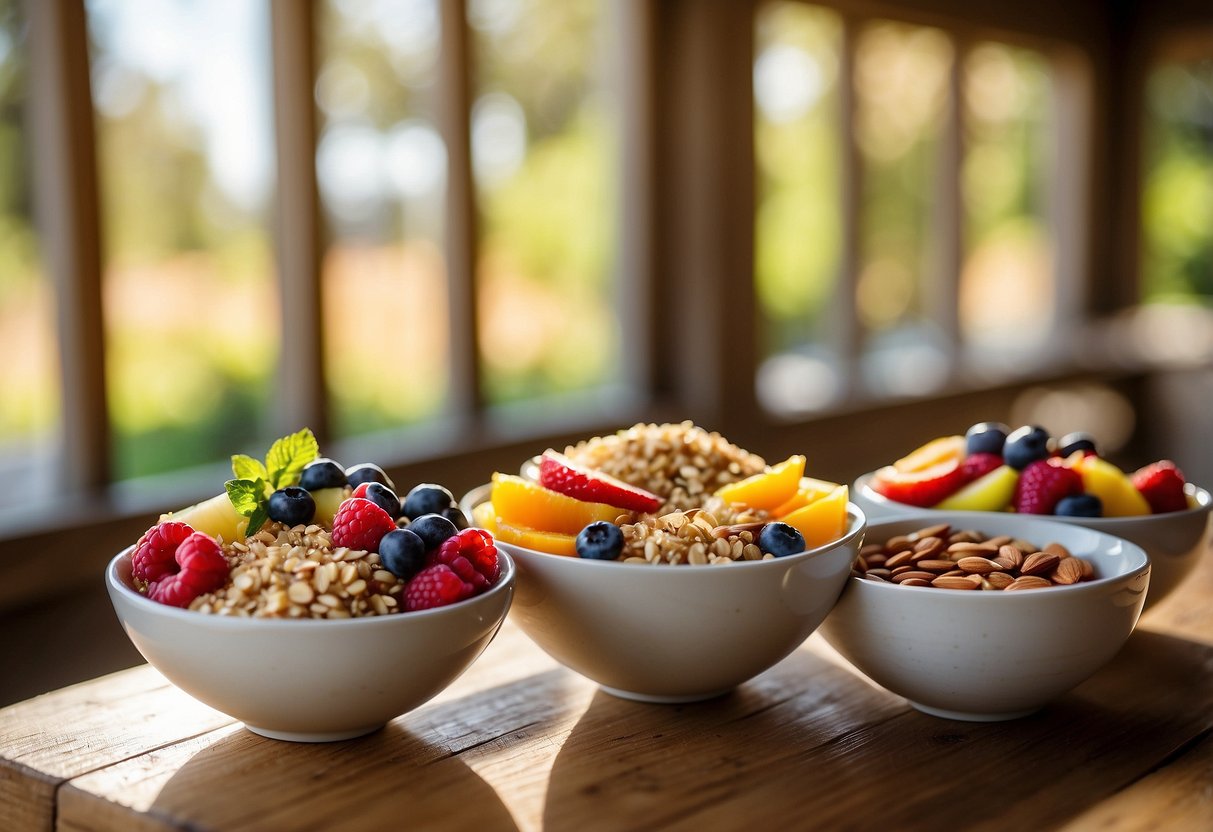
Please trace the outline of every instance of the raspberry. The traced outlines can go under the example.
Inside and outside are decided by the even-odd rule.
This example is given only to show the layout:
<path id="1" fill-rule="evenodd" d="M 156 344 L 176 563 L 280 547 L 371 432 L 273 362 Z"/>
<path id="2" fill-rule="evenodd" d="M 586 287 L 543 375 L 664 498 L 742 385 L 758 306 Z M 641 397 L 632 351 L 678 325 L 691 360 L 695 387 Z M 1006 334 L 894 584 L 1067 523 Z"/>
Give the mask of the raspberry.
<path id="1" fill-rule="evenodd" d="M 1184 490 L 1185 480 L 1183 473 L 1176 467 L 1175 463 L 1169 460 L 1162 460 L 1141 468 L 1132 475 L 1132 483 L 1148 502 L 1153 513 L 1162 513 L 1186 510 L 1189 506 Z"/>
<path id="2" fill-rule="evenodd" d="M 332 542 L 335 547 L 345 547 L 350 549 L 376 552 L 380 540 L 389 532 L 396 528 L 395 522 L 391 516 L 379 506 L 365 498 L 349 498 L 341 503 L 333 521 Z"/>
<path id="3" fill-rule="evenodd" d="M 447 565 L 439 563 L 422 569 L 407 585 L 404 594 L 404 607 L 406 611 L 415 611 L 444 606 L 469 598 L 476 592 L 472 584 L 466 582 Z"/>
<path id="4" fill-rule="evenodd" d="M 1080 493 L 1082 489 L 1082 477 L 1078 472 L 1064 466 L 1062 460 L 1055 458 L 1032 461 L 1024 468 L 1016 485 L 1011 506 L 1019 513 L 1048 515 L 1053 514 L 1057 503 L 1064 497 Z"/>
<path id="5" fill-rule="evenodd" d="M 495 583 L 500 575 L 500 567 L 496 549 L 492 537 L 487 531 L 469 528 L 445 540 L 427 556 L 427 566 L 445 564 L 461 579 L 475 588 L 473 594 L 479 594 Z"/>
<path id="6" fill-rule="evenodd" d="M 173 558 L 176 550 L 185 539 L 194 533 L 194 529 L 184 523 L 173 521 L 166 521 L 149 528 L 139 540 L 132 555 L 132 573 L 135 578 L 146 583 L 150 583 L 177 572 L 179 567 Z"/>
<path id="7" fill-rule="evenodd" d="M 176 549 L 174 555 L 174 566 L 179 568 L 150 583 L 148 595 L 151 599 L 164 604 L 186 608 L 196 597 L 219 588 L 226 582 L 229 572 L 228 564 L 219 545 L 215 540 L 200 532 L 194 532 L 184 539 Z"/>
<path id="8" fill-rule="evenodd" d="M 967 455 L 960 466 L 966 482 L 971 482 L 1000 467 L 1004 464 L 1001 454 L 978 452 Z"/>

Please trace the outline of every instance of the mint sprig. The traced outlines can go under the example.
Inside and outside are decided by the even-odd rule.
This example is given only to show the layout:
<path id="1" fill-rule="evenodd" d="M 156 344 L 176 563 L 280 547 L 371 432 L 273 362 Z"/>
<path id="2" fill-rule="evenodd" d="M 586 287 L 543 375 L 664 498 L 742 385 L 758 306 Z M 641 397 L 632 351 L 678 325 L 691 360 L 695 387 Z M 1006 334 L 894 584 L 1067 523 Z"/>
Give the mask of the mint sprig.
<path id="1" fill-rule="evenodd" d="M 276 440 L 267 452 L 265 464 L 244 454 L 232 455 L 233 479 L 225 482 L 225 491 L 238 514 L 249 518 L 246 534 L 255 534 L 268 518 L 268 498 L 274 491 L 297 483 L 304 467 L 319 456 L 318 444 L 311 430 L 305 427 L 296 433 Z"/>

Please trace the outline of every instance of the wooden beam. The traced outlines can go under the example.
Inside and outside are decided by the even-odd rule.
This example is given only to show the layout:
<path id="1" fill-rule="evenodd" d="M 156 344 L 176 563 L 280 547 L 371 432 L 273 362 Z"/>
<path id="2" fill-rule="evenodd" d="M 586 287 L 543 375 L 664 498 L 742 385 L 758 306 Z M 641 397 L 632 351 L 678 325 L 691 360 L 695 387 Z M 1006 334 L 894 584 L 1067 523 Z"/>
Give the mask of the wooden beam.
<path id="1" fill-rule="evenodd" d="M 60 357 L 59 486 L 68 493 L 100 492 L 111 477 L 110 425 L 107 405 L 99 202 L 86 12 L 82 0 L 47 2 L 27 1 L 24 8 L 29 21 L 29 44 L 35 203 L 46 268 L 56 288 L 57 330 Z"/>
<path id="2" fill-rule="evenodd" d="M 291 432 L 303 425 L 310 426 L 322 443 L 330 437 L 324 368 L 325 338 L 322 316 L 321 268 L 324 247 L 315 159 L 317 131 L 313 92 L 315 76 L 314 4 L 285 0 L 271 0 L 271 23 L 277 162 L 277 210 L 275 239 L 281 300 L 281 344 L 278 393 L 274 415 L 275 435 Z"/>

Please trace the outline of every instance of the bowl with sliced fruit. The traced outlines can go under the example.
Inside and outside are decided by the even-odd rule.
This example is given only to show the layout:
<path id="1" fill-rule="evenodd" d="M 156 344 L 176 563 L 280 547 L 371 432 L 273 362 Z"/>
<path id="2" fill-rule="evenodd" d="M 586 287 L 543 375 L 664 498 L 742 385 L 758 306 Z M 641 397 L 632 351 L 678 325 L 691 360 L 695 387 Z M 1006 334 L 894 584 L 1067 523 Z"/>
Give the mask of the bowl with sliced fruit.
<path id="1" fill-rule="evenodd" d="M 1100 454 L 1096 438 L 1080 431 L 1054 438 L 1040 425 L 1025 425 L 1013 430 L 999 422 L 981 422 L 970 427 L 964 435 L 948 435 L 931 440 L 895 462 L 858 478 L 854 484 L 854 499 L 872 519 L 894 517 L 926 510 L 1031 514 L 1108 533 L 1142 546 L 1153 566 L 1147 609 L 1163 600 L 1181 584 L 1213 544 L 1213 498 L 1208 490 L 1186 481 L 1182 471 L 1171 460 L 1161 460 L 1127 472 Z"/>
<path id="2" fill-rule="evenodd" d="M 462 504 L 477 526 L 487 528 L 519 567 L 518 590 L 511 616 L 538 645 L 558 661 L 618 696 L 649 702 L 688 702 L 722 695 L 771 667 L 798 647 L 822 621 L 837 598 L 862 539 L 865 523 L 862 511 L 848 501 L 848 486 L 805 477 L 805 457 L 796 455 L 774 465 L 690 423 L 634 426 L 607 437 L 596 437 L 560 452 L 550 450 L 523 466 L 525 476 L 502 473 L 466 496 Z"/>
<path id="3" fill-rule="evenodd" d="M 315 742 L 346 739 L 368 733 L 434 697 L 470 666 L 495 636 L 512 602 L 515 572 L 511 558 L 498 551 L 490 533 L 470 526 L 447 489 L 432 483 L 419 483 L 400 498 L 387 474 L 373 463 L 346 468 L 319 456 L 315 438 L 306 429 L 274 443 L 264 462 L 240 455 L 233 457 L 233 476 L 220 496 L 162 517 L 132 545 L 112 559 L 106 573 L 107 588 L 120 623 L 144 658 L 184 692 L 270 738 Z"/>

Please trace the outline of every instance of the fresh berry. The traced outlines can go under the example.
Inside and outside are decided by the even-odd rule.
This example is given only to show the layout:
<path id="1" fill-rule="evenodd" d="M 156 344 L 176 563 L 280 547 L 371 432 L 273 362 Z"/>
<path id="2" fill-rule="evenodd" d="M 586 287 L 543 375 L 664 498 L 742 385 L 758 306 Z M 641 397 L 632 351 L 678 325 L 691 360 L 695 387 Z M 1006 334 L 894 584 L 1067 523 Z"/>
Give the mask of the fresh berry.
<path id="1" fill-rule="evenodd" d="M 576 551 L 579 557 L 587 559 L 606 560 L 616 560 L 622 552 L 624 544 L 624 537 L 621 529 L 616 524 L 605 521 L 596 521 L 585 526 L 576 537 L 575 542 Z"/>
<path id="2" fill-rule="evenodd" d="M 971 426 L 965 435 L 967 455 L 982 454 L 990 454 L 1001 455 L 1010 429 L 1007 425 L 997 422 L 982 422 Z"/>
<path id="3" fill-rule="evenodd" d="M 474 591 L 474 587 L 460 578 L 452 569 L 444 564 L 436 564 L 425 568 L 410 580 L 404 591 L 404 610 L 409 611 L 416 611 L 444 606 L 469 598 Z"/>
<path id="4" fill-rule="evenodd" d="M 1056 458 L 1034 460 L 1023 469 L 1012 498 L 1012 506 L 1016 512 L 1027 514 L 1049 515 L 1054 513 L 1055 507 L 1062 498 L 1082 492 L 1082 477 L 1075 470 L 1066 467 Z"/>
<path id="5" fill-rule="evenodd" d="M 805 540 L 801 532 L 786 523 L 780 522 L 770 522 L 763 526 L 756 543 L 762 552 L 773 555 L 778 558 L 797 554 L 806 550 Z"/>
<path id="6" fill-rule="evenodd" d="M 376 482 L 366 482 L 357 486 L 352 493 L 352 497 L 361 497 L 369 500 L 385 510 L 394 519 L 401 517 L 401 502 L 393 490 L 384 484 Z"/>
<path id="7" fill-rule="evenodd" d="M 148 597 L 163 604 L 179 607 L 188 607 L 193 600 L 204 593 L 213 591 L 224 585 L 230 570 L 218 542 L 201 532 L 194 532 L 184 539 L 176 549 L 174 556 L 175 565 L 179 570 L 149 584 Z"/>
<path id="8" fill-rule="evenodd" d="M 347 483 L 347 479 L 344 469 L 338 464 L 329 458 L 321 458 L 315 460 L 304 467 L 300 477 L 299 486 L 309 491 L 314 491 L 327 488 L 344 487 Z"/>
<path id="9" fill-rule="evenodd" d="M 449 538 L 427 556 L 426 565 L 431 566 L 438 563 L 446 564 L 463 580 L 474 587 L 474 594 L 479 594 L 495 583 L 500 575 L 498 554 L 491 535 L 486 531 L 479 529 L 468 529 Z"/>
<path id="10" fill-rule="evenodd" d="M 1069 457 L 1073 452 L 1080 451 L 1098 453 L 1094 439 L 1089 433 L 1081 432 L 1072 432 L 1062 436 L 1058 443 L 1058 454 L 1063 457 Z"/>
<path id="11" fill-rule="evenodd" d="M 458 530 L 450 520 L 438 514 L 425 514 L 411 521 L 407 528 L 420 537 L 425 544 L 427 553 L 439 546 L 445 541 L 458 533 Z"/>
<path id="12" fill-rule="evenodd" d="M 132 565 L 132 575 L 139 580 L 150 583 L 177 572 L 179 568 L 175 560 L 175 552 L 183 541 L 196 531 L 185 523 L 173 521 L 165 521 L 149 528 L 138 541 L 131 557 Z"/>
<path id="13" fill-rule="evenodd" d="M 1003 456 L 1006 463 L 1017 470 L 1024 471 L 1031 462 L 1046 458 L 1049 454 L 1049 434 L 1042 427 L 1026 425 L 1015 430 L 1007 436 L 1003 449 Z"/>
<path id="14" fill-rule="evenodd" d="M 361 463 L 345 470 L 345 474 L 349 485 L 356 487 L 364 483 L 377 482 L 385 485 L 395 491 L 395 485 L 383 469 L 374 463 Z"/>
<path id="15" fill-rule="evenodd" d="M 316 505 L 315 501 L 309 492 L 301 487 L 289 486 L 271 493 L 268 503 L 268 515 L 271 520 L 275 520 L 289 527 L 310 523 L 315 515 Z"/>
<path id="16" fill-rule="evenodd" d="M 1102 500 L 1094 494 L 1079 493 L 1062 498 L 1057 504 L 1054 510 L 1055 515 L 1059 516 L 1080 517 L 1103 517 L 1103 511 Z"/>
<path id="17" fill-rule="evenodd" d="M 450 506 L 439 513 L 444 517 L 451 521 L 457 530 L 461 531 L 468 528 L 470 524 L 466 514 L 457 506 Z"/>
<path id="18" fill-rule="evenodd" d="M 1153 513 L 1163 513 L 1186 510 L 1189 506 L 1184 490 L 1185 477 L 1171 460 L 1162 460 L 1141 468 L 1131 476 L 1133 484 L 1149 504 Z"/>
<path id="19" fill-rule="evenodd" d="M 968 455 L 960 466 L 966 483 L 974 481 L 1000 467 L 1004 464 L 1002 456 L 995 453 L 978 452 Z"/>
<path id="20" fill-rule="evenodd" d="M 379 542 L 378 550 L 381 562 L 386 569 L 402 579 L 409 579 L 420 571 L 426 561 L 426 547 L 420 537 L 409 529 L 397 529 L 387 533 Z"/>
<path id="21" fill-rule="evenodd" d="M 426 514 L 441 514 L 447 509 L 456 505 L 454 498 L 450 491 L 440 485 L 429 483 L 424 483 L 416 486 L 409 491 L 403 502 L 403 514 L 411 519 L 420 517 Z"/>
<path id="22" fill-rule="evenodd" d="M 393 518 L 379 506 L 364 498 L 351 497 L 342 502 L 334 518 L 332 534 L 332 542 L 335 547 L 341 547 L 372 552 L 376 551 L 380 540 L 389 532 L 396 528 Z"/>
<path id="23" fill-rule="evenodd" d="M 650 512 L 658 511 L 662 503 L 659 497 L 601 472 L 587 468 L 552 450 L 547 450 L 539 462 L 539 483 L 546 488 L 584 502 L 600 503 L 631 511 Z"/>
<path id="24" fill-rule="evenodd" d="M 878 470 L 871 479 L 870 486 L 876 491 L 890 500 L 922 507 L 933 506 L 958 490 L 965 484 L 965 476 L 960 460 L 952 458 L 920 470 L 912 471 L 900 471 L 894 466 L 886 466 Z"/>

